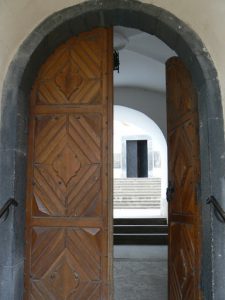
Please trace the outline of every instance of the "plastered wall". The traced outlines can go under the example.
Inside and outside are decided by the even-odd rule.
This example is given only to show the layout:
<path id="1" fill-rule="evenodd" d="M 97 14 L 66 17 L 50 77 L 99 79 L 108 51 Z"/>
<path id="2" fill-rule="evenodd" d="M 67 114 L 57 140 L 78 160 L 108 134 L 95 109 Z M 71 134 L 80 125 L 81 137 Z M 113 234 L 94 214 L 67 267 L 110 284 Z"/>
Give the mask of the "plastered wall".
<path id="1" fill-rule="evenodd" d="M 201 38 L 205 44 L 217 68 L 220 82 L 224 106 L 225 104 L 225 45 L 224 41 L 225 29 L 225 2 L 222 0 L 172 0 L 146 0 L 142 3 L 150 3 L 160 7 L 164 8 L 172 13 L 189 25 Z M 2 84 L 10 62 L 15 54 L 19 46 L 27 36 L 41 21 L 54 12 L 73 5 L 83 2 L 78 0 L 25 0 L 0 0 L 0 91 L 1 93 Z"/>
<path id="2" fill-rule="evenodd" d="M 166 110 L 166 95 L 163 93 L 156 92 L 139 88 L 121 87 L 114 87 L 114 104 L 123 106 L 131 108 L 139 111 L 145 114 L 157 124 L 163 133 L 165 138 L 167 137 Z"/>

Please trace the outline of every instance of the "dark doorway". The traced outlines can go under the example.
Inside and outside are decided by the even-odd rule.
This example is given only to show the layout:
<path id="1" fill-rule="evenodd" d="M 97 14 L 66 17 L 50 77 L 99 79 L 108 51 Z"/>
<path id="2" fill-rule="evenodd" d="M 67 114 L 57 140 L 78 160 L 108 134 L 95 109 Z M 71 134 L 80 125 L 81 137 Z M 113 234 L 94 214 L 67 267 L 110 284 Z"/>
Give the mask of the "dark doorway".
<path id="1" fill-rule="evenodd" d="M 126 145 L 127 151 L 127 177 L 148 177 L 148 154 L 147 156 L 148 149 L 147 144 L 147 140 L 128 140 Z"/>

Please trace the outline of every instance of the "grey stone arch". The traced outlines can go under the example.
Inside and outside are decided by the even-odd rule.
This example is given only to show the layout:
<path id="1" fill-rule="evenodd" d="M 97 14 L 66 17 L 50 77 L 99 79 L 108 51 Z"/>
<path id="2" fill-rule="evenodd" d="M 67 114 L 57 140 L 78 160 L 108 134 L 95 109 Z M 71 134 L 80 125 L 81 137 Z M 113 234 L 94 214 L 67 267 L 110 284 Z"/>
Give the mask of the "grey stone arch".
<path id="1" fill-rule="evenodd" d="M 202 264 L 201 283 L 205 299 L 223 299 L 225 292 L 225 226 L 217 221 L 211 209 L 206 204 L 206 198 L 212 193 L 223 206 L 224 162 L 224 127 L 221 96 L 216 70 L 208 52 L 200 38 L 187 25 L 170 13 L 162 8 L 132 0 L 91 0 L 62 10 L 51 15 L 36 28 L 25 40 L 19 48 L 8 69 L 4 82 L 1 102 L 2 104 L 0 139 L 0 206 L 10 197 L 15 197 L 19 203 L 18 208 L 11 209 L 9 217 L 6 222 L 0 224 L 0 300 L 22 299 L 23 287 L 23 279 L 25 207 L 27 144 L 27 137 L 28 105 L 30 90 L 38 70 L 43 62 L 58 45 L 66 40 L 71 36 L 95 27 L 119 25 L 136 28 L 155 35 L 171 47 L 182 59 L 190 71 L 198 93 L 199 109 L 201 170 L 200 199 L 202 218 Z"/>

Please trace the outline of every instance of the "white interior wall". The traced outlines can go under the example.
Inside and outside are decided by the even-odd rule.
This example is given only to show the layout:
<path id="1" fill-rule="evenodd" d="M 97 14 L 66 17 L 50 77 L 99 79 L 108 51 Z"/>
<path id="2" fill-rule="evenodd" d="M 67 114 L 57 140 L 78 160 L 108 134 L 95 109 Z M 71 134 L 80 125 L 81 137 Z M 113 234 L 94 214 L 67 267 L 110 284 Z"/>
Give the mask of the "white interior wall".
<path id="1" fill-rule="evenodd" d="M 122 137 L 145 136 L 150 136 L 152 140 L 152 151 L 156 151 L 160 153 L 161 159 L 161 167 L 157 168 L 153 166 L 152 175 L 154 177 L 160 177 L 162 180 L 162 187 L 163 185 L 162 194 L 163 196 L 165 193 L 165 188 L 167 184 L 167 146 L 165 138 L 157 124 L 149 117 L 145 114 L 137 110 L 132 109 L 124 106 L 116 105 L 114 107 L 114 137 L 113 141 L 114 145 L 114 153 L 118 153 L 122 155 Z M 117 177 L 122 177 L 122 170 L 119 168 L 120 172 Z"/>
<path id="2" fill-rule="evenodd" d="M 129 136 L 136 135 L 151 136 L 152 140 L 152 150 L 160 152 L 161 162 L 161 168 L 153 168 L 153 177 L 161 177 L 161 205 L 160 216 L 167 216 L 167 210 L 166 193 L 168 172 L 167 145 L 165 138 L 161 130 L 157 124 L 149 117 L 145 114 L 139 111 L 124 106 L 116 105 L 114 107 L 114 153 L 122 153 L 121 142 L 123 136 Z M 142 216 L 148 216 L 153 214 L 152 210 L 147 210 L 140 212 Z M 122 171 L 120 168 L 115 174 L 114 172 L 114 177 L 122 177 Z M 138 211 L 135 211 L 136 216 Z"/>
<path id="3" fill-rule="evenodd" d="M 156 92 L 148 90 L 138 88 L 134 87 L 133 88 L 129 87 L 114 87 L 114 104 L 123 106 L 131 108 L 142 112 L 155 122 L 159 127 L 163 133 L 166 139 L 167 134 L 166 133 L 167 129 L 166 120 L 166 95 L 163 93 Z"/>

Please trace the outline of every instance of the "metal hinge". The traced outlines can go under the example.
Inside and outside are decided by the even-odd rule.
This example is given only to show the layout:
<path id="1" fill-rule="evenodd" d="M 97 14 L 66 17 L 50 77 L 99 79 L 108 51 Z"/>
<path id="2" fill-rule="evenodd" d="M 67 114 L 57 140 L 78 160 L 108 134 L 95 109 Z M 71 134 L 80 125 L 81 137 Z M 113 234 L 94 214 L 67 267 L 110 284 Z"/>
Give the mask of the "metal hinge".
<path id="1" fill-rule="evenodd" d="M 2 217 L 2 222 L 3 222 L 7 219 L 9 212 L 9 208 L 11 205 L 16 206 L 18 206 L 18 204 L 16 200 L 12 198 L 10 198 L 10 199 L 6 201 L 6 202 L 0 210 L 0 221 Z"/>
<path id="2" fill-rule="evenodd" d="M 216 217 L 220 222 L 225 223 L 225 212 L 219 203 L 214 196 L 211 195 L 207 200 L 207 204 L 212 204 L 214 208 L 214 212 Z"/>
<path id="3" fill-rule="evenodd" d="M 173 193 L 175 192 L 175 190 L 174 186 L 170 180 L 169 182 L 166 193 L 166 198 L 168 202 L 171 201 Z"/>

